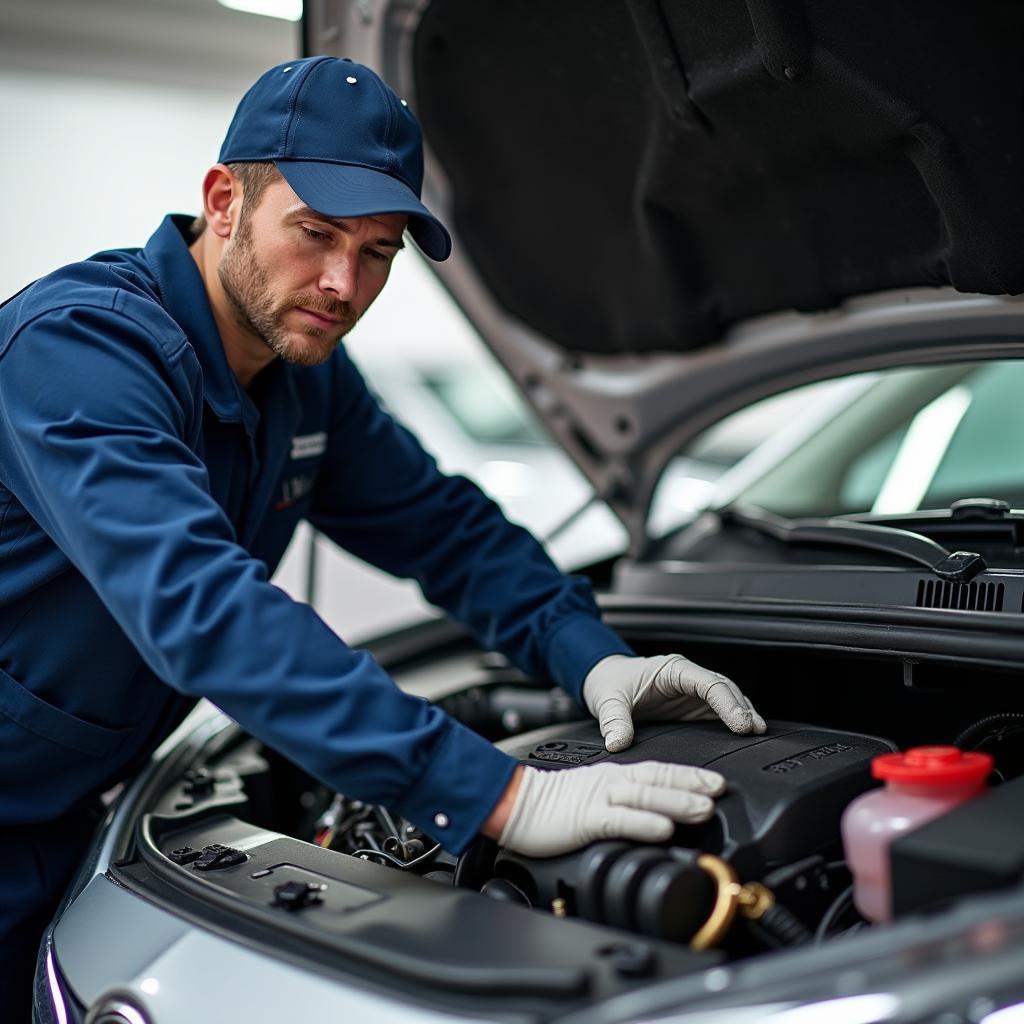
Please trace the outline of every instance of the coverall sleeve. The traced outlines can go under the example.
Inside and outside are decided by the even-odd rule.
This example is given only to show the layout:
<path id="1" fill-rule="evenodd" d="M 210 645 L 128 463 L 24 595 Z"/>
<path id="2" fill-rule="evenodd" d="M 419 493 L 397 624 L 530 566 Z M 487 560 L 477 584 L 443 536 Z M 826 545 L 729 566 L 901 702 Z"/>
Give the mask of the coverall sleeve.
<path id="1" fill-rule="evenodd" d="M 313 612 L 267 581 L 265 567 L 237 545 L 230 522 L 210 495 L 205 468 L 194 452 L 199 439 L 200 369 L 182 334 L 169 322 L 160 330 L 123 307 L 123 292 L 106 307 L 76 306 L 49 312 L 28 323 L 0 349 L 0 460 L 6 485 L 88 581 L 150 668 L 168 684 L 184 694 L 207 697 L 254 735 L 329 785 L 361 800 L 387 805 L 459 852 L 479 830 L 511 776 L 516 762 L 421 698 L 405 695 L 367 653 L 348 648 Z M 449 820 L 441 829 L 434 820 L 440 812 Z"/>
<path id="2" fill-rule="evenodd" d="M 466 625 L 485 647 L 500 650 L 530 675 L 548 675 L 579 701 L 584 677 L 597 661 L 610 654 L 632 653 L 631 649 L 601 621 L 588 579 L 561 574 L 529 532 L 509 522 L 495 503 L 464 477 L 443 475 L 415 437 L 383 410 L 346 354 L 337 363 L 336 400 L 325 463 L 309 517 L 312 523 L 344 548 L 392 574 L 416 579 L 427 598 Z"/>

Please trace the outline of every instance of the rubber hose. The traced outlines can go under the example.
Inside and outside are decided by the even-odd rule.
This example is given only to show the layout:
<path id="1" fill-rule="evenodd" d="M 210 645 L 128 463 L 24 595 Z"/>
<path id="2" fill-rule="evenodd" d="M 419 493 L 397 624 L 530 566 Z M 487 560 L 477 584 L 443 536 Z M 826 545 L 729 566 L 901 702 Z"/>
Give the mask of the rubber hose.
<path id="1" fill-rule="evenodd" d="M 779 904 L 773 904 L 760 919 L 748 921 L 751 932 L 765 945 L 773 949 L 810 943 L 813 935 L 798 918 L 785 907 Z"/>
<path id="2" fill-rule="evenodd" d="M 993 725 L 1012 724 L 1024 725 L 1024 714 L 1013 712 L 1008 712 L 989 715 L 974 723 L 962 731 L 953 742 L 953 746 L 963 748 L 969 740 L 974 740 L 976 734 Z"/>

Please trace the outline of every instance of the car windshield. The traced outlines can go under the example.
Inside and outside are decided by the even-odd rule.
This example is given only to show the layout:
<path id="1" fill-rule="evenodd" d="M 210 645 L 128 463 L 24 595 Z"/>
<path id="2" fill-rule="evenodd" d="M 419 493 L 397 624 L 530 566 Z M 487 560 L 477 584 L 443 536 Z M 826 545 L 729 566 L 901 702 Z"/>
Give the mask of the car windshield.
<path id="1" fill-rule="evenodd" d="M 666 473 L 659 488 L 660 514 L 664 521 L 668 487 L 679 488 L 679 469 L 689 460 L 714 461 L 717 451 L 724 471 L 702 493 L 700 502 L 687 510 L 674 509 L 684 520 L 700 509 L 736 503 L 752 504 L 787 517 L 824 516 L 863 513 L 883 515 L 946 507 L 964 497 L 1000 498 L 1014 507 L 1024 506 L 1024 470 L 1019 447 L 1024 431 L 1024 363 L 1015 360 L 891 369 L 820 382 L 762 401 L 727 418 L 690 443 Z M 766 425 L 769 429 L 755 444 L 749 439 Z M 729 438 L 738 439 L 739 449 L 730 451 Z"/>

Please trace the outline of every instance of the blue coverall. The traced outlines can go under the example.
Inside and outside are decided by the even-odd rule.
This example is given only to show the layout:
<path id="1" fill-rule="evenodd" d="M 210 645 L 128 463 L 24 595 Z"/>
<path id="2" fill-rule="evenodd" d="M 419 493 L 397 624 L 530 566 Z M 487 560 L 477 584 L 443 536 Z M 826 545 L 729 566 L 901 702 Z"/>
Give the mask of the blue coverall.
<path id="1" fill-rule="evenodd" d="M 347 647 L 313 612 L 267 581 L 303 517 L 349 551 L 389 572 L 418 580 L 427 598 L 467 625 L 483 645 L 502 651 L 528 673 L 546 675 L 578 698 L 586 672 L 602 657 L 630 649 L 601 622 L 587 581 L 560 574 L 528 532 L 512 525 L 470 481 L 442 474 L 417 441 L 380 408 L 342 347 L 319 368 L 271 363 L 246 394 L 229 368 L 198 270 L 187 248 L 189 218 L 167 217 L 144 248 L 106 252 L 42 278 L 0 308 L 0 865 L 0 1006 L 24 992 L 41 931 L 89 837 L 88 807 L 97 795 L 138 768 L 199 697 L 207 697 L 253 734 L 324 782 L 356 798 L 387 805 L 460 852 L 478 831 L 512 774 L 513 760 L 421 699 L 403 694 L 367 654 Z"/>

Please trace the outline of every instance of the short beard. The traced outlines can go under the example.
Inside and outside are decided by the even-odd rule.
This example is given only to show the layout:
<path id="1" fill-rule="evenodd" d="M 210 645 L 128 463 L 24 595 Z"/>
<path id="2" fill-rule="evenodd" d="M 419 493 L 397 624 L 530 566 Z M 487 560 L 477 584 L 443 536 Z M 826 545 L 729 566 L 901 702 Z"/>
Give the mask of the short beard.
<path id="1" fill-rule="evenodd" d="M 270 276 L 266 268 L 257 260 L 253 243 L 251 221 L 243 204 L 238 229 L 234 237 L 225 249 L 218 268 L 221 285 L 232 307 L 235 320 L 239 327 L 263 341 L 273 352 L 287 362 L 303 365 L 317 365 L 326 361 L 338 345 L 342 336 L 352 328 L 357 320 L 350 303 L 305 293 L 295 294 L 276 304 L 270 292 Z M 297 306 L 337 318 L 342 331 L 336 338 L 325 329 L 310 324 L 303 327 L 303 334 L 311 341 L 307 344 L 297 341 L 283 323 L 283 314 Z"/>

